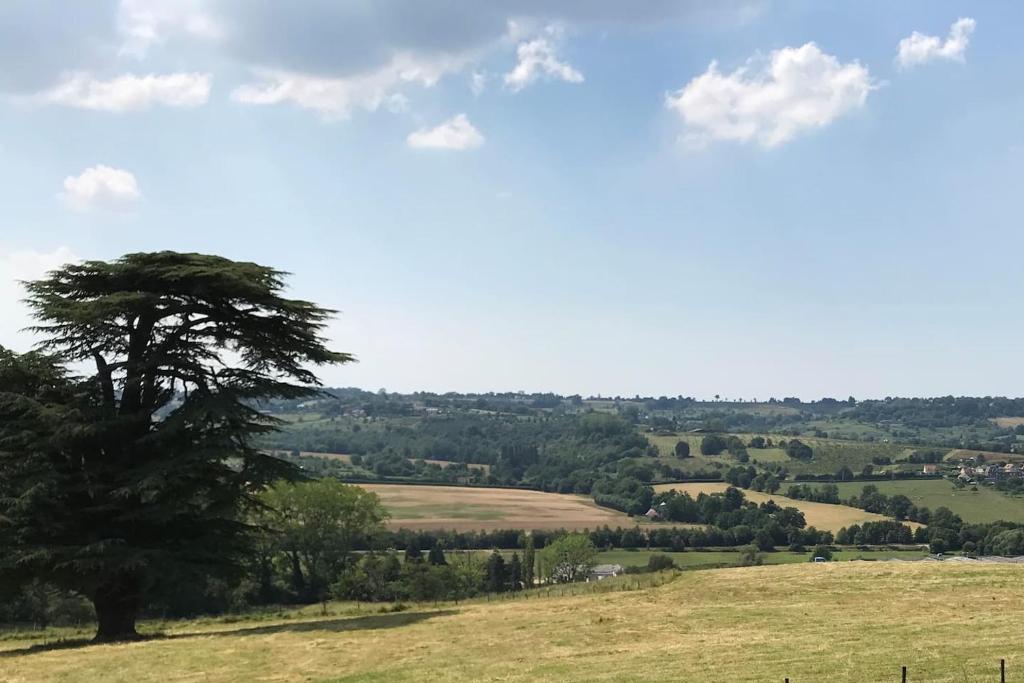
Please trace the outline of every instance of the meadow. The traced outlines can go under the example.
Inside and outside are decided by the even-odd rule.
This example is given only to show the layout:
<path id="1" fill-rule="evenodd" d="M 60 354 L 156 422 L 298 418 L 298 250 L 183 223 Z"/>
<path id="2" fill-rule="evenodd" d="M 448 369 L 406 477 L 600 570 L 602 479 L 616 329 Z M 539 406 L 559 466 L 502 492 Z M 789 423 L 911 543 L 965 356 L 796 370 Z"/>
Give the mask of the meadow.
<path id="1" fill-rule="evenodd" d="M 970 488 L 956 489 L 949 480 L 927 480 L 898 480 L 871 482 L 845 482 L 837 484 L 841 499 L 846 499 L 861 492 L 864 486 L 869 483 L 877 487 L 880 492 L 888 496 L 902 494 L 911 499 L 914 504 L 926 506 L 933 510 L 943 505 L 970 523 L 984 523 L 1002 520 L 1024 523 L 1024 497 L 1012 497 L 981 485 L 973 492 Z"/>
<path id="2" fill-rule="evenodd" d="M 816 564 L 797 564 L 664 574 L 665 584 L 625 591 L 635 580 L 629 576 L 579 588 L 597 593 L 572 596 L 413 606 L 401 612 L 381 612 L 379 607 L 331 604 L 323 617 L 317 607 L 288 613 L 159 624 L 163 637 L 136 643 L 25 650 L 33 641 L 10 637 L 0 640 L 0 679 L 14 683 L 45 681 L 206 681 L 213 683 L 260 680 L 364 683 L 429 681 L 731 681 L 831 681 L 841 683 L 899 680 L 900 666 L 908 665 L 911 682 L 957 683 L 998 680 L 999 658 L 1005 658 L 1010 681 L 1024 675 L 1024 659 L 1014 637 L 1024 616 L 1024 589 L 1016 566 L 943 562 L 851 562 Z"/>
<path id="3" fill-rule="evenodd" d="M 803 512 L 808 526 L 813 526 L 821 530 L 837 531 L 841 528 L 870 521 L 879 521 L 890 519 L 884 516 L 848 506 L 813 502 L 788 498 L 777 494 L 770 494 L 749 490 L 743 490 L 745 497 L 758 505 L 771 499 L 781 507 L 795 507 Z M 695 498 L 700 493 L 715 493 L 724 491 L 730 486 L 723 482 L 693 483 L 659 484 L 654 487 L 656 491 L 674 490 L 688 493 Z"/>
<path id="4" fill-rule="evenodd" d="M 527 529 L 593 529 L 605 525 L 612 527 L 632 527 L 640 521 L 618 511 L 598 506 L 587 496 L 551 493 L 519 489 L 391 484 L 360 484 L 364 488 L 376 493 L 391 516 L 387 526 L 395 528 L 468 531 L 516 528 Z"/>

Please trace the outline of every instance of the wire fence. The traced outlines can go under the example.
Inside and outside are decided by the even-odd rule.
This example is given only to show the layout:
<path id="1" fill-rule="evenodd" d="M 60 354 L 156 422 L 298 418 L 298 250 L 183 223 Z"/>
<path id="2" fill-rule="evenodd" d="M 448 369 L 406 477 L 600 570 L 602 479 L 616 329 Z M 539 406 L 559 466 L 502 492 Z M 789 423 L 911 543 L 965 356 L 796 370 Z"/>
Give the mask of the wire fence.
<path id="1" fill-rule="evenodd" d="M 913 683 L 914 680 L 907 666 L 903 665 L 901 668 L 900 677 L 901 683 Z M 1006 672 L 1006 664 L 1005 659 L 999 659 L 999 679 L 1000 683 L 1007 683 Z M 784 683 L 797 683 L 797 679 L 786 678 L 784 678 Z"/>

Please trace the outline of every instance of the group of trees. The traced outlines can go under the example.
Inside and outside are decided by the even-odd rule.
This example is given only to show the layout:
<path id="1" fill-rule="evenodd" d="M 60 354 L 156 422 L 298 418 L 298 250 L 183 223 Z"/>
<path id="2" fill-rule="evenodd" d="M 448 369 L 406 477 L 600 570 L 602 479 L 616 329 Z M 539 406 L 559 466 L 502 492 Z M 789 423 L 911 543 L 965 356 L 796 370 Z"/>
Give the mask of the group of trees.
<path id="1" fill-rule="evenodd" d="M 730 486 L 725 492 L 709 494 L 699 493 L 696 499 L 684 492 L 669 491 L 656 495 L 654 503 L 664 518 L 672 521 L 708 525 L 718 534 L 731 540 L 730 545 L 744 545 L 753 543 L 763 550 L 770 550 L 779 545 L 812 544 L 831 541 L 831 534 L 808 528 L 802 512 L 793 507 L 783 508 L 771 501 L 758 505 L 746 500 L 742 490 Z"/>

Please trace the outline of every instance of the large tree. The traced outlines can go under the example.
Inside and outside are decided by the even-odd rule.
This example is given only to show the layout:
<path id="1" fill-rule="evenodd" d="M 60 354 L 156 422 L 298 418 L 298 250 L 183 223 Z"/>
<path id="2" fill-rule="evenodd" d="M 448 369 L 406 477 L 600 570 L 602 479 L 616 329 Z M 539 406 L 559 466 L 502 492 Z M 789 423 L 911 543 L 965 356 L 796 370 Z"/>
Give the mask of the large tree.
<path id="1" fill-rule="evenodd" d="M 131 254 L 112 262 L 91 261 L 65 267 L 25 286 L 43 341 L 33 354 L 0 353 L 0 573 L 15 578 L 36 577 L 88 596 L 96 608 L 99 641 L 135 638 L 135 622 L 149 592 L 201 573 L 232 569 L 247 537 L 246 513 L 267 483 L 295 474 L 289 466 L 254 447 L 253 438 L 275 428 L 276 422 L 260 412 L 259 401 L 273 397 L 296 399 L 317 394 L 319 383 L 311 367 L 351 361 L 351 355 L 330 351 L 321 332 L 333 311 L 282 296 L 285 274 L 271 268 L 208 255 L 163 252 Z M 81 379 L 68 373 L 92 366 Z"/>

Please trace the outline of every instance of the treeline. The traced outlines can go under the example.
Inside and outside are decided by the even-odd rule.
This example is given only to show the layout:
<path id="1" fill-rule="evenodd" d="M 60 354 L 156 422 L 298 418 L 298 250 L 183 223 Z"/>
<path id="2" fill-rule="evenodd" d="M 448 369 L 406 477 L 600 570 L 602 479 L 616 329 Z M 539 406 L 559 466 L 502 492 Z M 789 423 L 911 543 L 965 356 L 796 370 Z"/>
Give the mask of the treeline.
<path id="1" fill-rule="evenodd" d="M 981 424 L 988 426 L 989 419 L 1006 416 L 1024 416 L 1024 398 L 986 397 L 959 397 L 948 396 L 933 398 L 888 398 L 884 400 L 861 401 L 845 415 L 851 418 L 873 423 L 886 422 L 898 422 L 908 426 L 923 428 L 939 428 Z"/>

